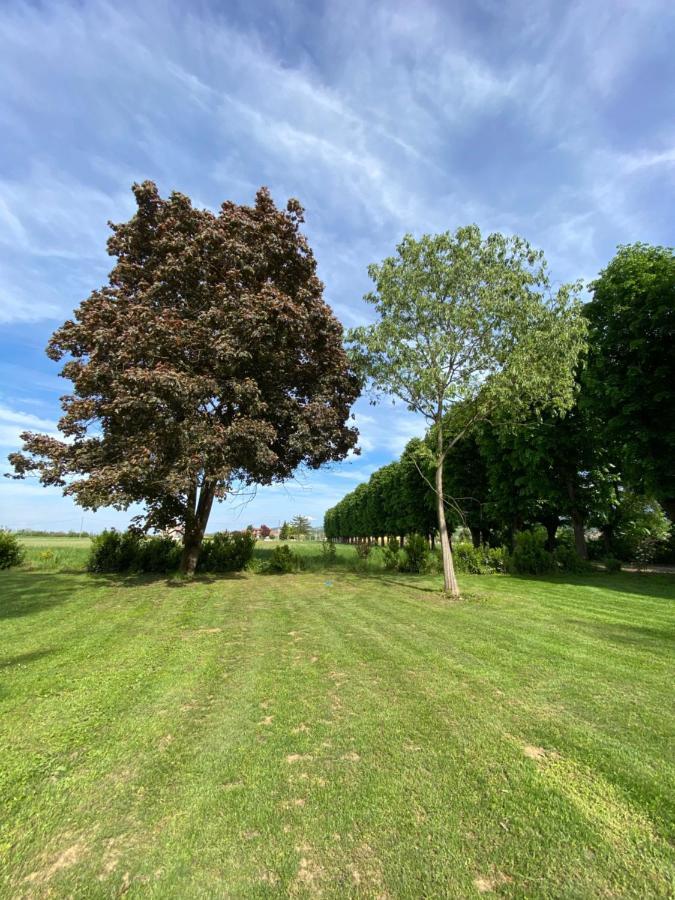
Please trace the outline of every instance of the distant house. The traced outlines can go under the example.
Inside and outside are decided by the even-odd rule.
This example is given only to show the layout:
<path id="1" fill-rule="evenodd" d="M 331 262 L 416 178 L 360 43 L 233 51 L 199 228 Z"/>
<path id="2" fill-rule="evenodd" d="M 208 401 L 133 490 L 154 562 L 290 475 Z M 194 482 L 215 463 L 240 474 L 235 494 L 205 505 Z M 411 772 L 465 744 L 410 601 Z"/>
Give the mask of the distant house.
<path id="1" fill-rule="evenodd" d="M 269 538 L 272 539 L 279 539 L 281 530 L 280 526 L 275 528 L 271 528 Z"/>

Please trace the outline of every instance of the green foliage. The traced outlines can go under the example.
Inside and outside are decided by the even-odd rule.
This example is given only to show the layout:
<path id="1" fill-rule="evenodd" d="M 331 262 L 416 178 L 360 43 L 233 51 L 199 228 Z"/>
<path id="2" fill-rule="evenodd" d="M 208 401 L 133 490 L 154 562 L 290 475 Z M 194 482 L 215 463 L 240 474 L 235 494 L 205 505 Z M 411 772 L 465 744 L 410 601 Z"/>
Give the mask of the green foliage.
<path id="1" fill-rule="evenodd" d="M 290 534 L 300 538 L 306 537 L 309 533 L 310 529 L 310 521 L 308 517 L 300 515 L 295 515 L 291 521 L 290 526 Z"/>
<path id="2" fill-rule="evenodd" d="M 366 541 L 359 541 L 356 545 L 356 552 L 359 559 L 366 561 L 371 554 L 372 546 L 369 541 L 365 540 Z"/>
<path id="3" fill-rule="evenodd" d="M 288 540 L 291 535 L 291 530 L 288 522 L 284 521 L 280 529 L 279 538 L 281 540 Z"/>
<path id="4" fill-rule="evenodd" d="M 506 572 L 507 555 L 505 548 L 499 547 L 492 548 L 485 545 L 475 547 L 470 543 L 463 542 L 453 545 L 453 559 L 458 572 L 464 574 L 484 575 Z"/>
<path id="5" fill-rule="evenodd" d="M 140 535 L 134 531 L 118 532 L 115 528 L 104 531 L 92 538 L 87 565 L 88 572 L 101 574 L 124 573 L 132 571 L 138 554 L 138 548 L 140 541 Z"/>
<path id="6" fill-rule="evenodd" d="M 596 414 L 601 420 L 604 441 L 611 445 L 625 477 L 640 490 L 653 495 L 665 505 L 672 519 L 675 515 L 675 357 L 673 349 L 675 298 L 675 253 L 673 249 L 637 243 L 620 247 L 614 258 L 591 286 L 593 298 L 583 309 L 590 323 L 589 357 L 586 378 Z"/>
<path id="7" fill-rule="evenodd" d="M 606 571 L 609 573 L 613 573 L 620 572 L 622 567 L 620 560 L 619 560 L 614 557 L 608 556 L 603 559 L 602 562 Z"/>
<path id="8" fill-rule="evenodd" d="M 302 561 L 300 557 L 292 551 L 288 545 L 283 544 L 275 546 L 267 566 L 267 572 L 278 574 L 288 574 L 298 572 L 302 567 Z"/>
<path id="9" fill-rule="evenodd" d="M 508 570 L 514 574 L 531 575 L 549 574 L 556 571 L 556 564 L 553 554 L 545 549 L 545 533 L 540 528 L 535 530 L 519 532 L 516 536 L 514 549 L 508 560 Z"/>
<path id="10" fill-rule="evenodd" d="M 628 491 L 623 491 L 613 514 L 612 523 L 612 548 L 615 555 L 622 560 L 635 561 L 644 564 L 653 561 L 661 547 L 666 545 L 671 533 L 671 525 L 662 508 L 656 500 Z"/>
<path id="11" fill-rule="evenodd" d="M 12 567 L 20 565 L 24 558 L 25 552 L 23 547 L 14 534 L 6 530 L 0 530 L 0 569 L 8 569 Z"/>
<path id="12" fill-rule="evenodd" d="M 197 568 L 198 571 L 211 572 L 230 572 L 243 571 L 251 561 L 256 542 L 254 535 L 248 530 L 244 532 L 218 532 L 204 540 Z"/>
<path id="13" fill-rule="evenodd" d="M 321 542 L 321 547 L 322 559 L 325 566 L 330 568 L 335 565 L 337 556 L 335 543 L 331 540 L 325 540 Z"/>
<path id="14" fill-rule="evenodd" d="M 579 556 L 575 548 L 569 544 L 563 543 L 557 547 L 553 553 L 554 560 L 561 572 L 572 574 L 581 574 L 590 571 L 592 567 L 588 561 Z"/>
<path id="15" fill-rule="evenodd" d="M 429 546 L 427 540 L 424 536 L 417 534 L 410 534 L 404 544 L 403 553 L 403 558 L 400 564 L 400 570 L 405 572 L 414 573 L 421 573 L 425 571 L 430 553 Z"/>
<path id="16" fill-rule="evenodd" d="M 399 569 L 400 563 L 400 546 L 398 538 L 392 537 L 384 547 L 382 553 L 383 563 L 386 570 L 391 571 L 395 571 Z"/>
<path id="17" fill-rule="evenodd" d="M 168 536 L 143 536 L 132 529 L 122 533 L 110 528 L 92 539 L 87 566 L 88 571 L 95 573 L 144 573 L 163 574 L 177 571 L 180 564 L 182 549 L 180 544 Z M 198 566 L 200 572 L 230 572 L 243 570 L 251 559 L 255 545 L 255 539 L 251 533 L 247 532 L 220 532 L 206 538 L 203 543 Z"/>
<path id="18" fill-rule="evenodd" d="M 152 536 L 143 538 L 136 547 L 136 554 L 133 566 L 134 571 L 145 573 L 167 573 L 176 571 L 179 567 L 181 556 L 181 545 L 169 536 Z"/>

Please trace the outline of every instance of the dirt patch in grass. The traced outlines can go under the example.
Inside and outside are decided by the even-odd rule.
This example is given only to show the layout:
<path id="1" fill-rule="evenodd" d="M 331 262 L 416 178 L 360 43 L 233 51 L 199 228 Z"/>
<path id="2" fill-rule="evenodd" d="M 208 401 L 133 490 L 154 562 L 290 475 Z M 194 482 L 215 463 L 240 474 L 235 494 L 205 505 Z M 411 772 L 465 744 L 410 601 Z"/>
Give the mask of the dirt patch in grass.
<path id="1" fill-rule="evenodd" d="M 293 764 L 299 761 L 304 761 L 312 759 L 311 755 L 307 754 L 290 754 L 286 756 L 286 762 L 289 764 Z"/>
<path id="2" fill-rule="evenodd" d="M 494 892 L 503 885 L 512 883 L 514 879 L 502 872 L 497 872 L 488 876 L 479 876 L 474 879 L 474 884 L 479 893 L 489 893 Z"/>
<path id="3" fill-rule="evenodd" d="M 35 886 L 46 885 L 51 881 L 53 877 L 61 871 L 68 869 L 76 865 L 88 855 L 90 847 L 81 837 L 65 849 L 61 851 L 49 861 L 26 877 L 25 881 Z"/>

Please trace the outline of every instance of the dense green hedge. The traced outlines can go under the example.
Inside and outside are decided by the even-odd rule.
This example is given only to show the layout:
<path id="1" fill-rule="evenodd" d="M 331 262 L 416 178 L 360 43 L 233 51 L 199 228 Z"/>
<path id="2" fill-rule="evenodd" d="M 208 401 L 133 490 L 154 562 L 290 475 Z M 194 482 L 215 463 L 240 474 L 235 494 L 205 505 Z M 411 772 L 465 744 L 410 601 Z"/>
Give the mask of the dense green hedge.
<path id="1" fill-rule="evenodd" d="M 162 536 L 145 536 L 133 531 L 119 532 L 111 528 L 93 538 L 87 565 L 88 571 L 96 573 L 170 573 L 178 570 L 182 552 L 182 546 L 170 537 Z M 201 572 L 231 572 L 243 570 L 251 560 L 255 544 L 255 537 L 249 532 L 219 532 L 204 539 L 197 568 Z"/>

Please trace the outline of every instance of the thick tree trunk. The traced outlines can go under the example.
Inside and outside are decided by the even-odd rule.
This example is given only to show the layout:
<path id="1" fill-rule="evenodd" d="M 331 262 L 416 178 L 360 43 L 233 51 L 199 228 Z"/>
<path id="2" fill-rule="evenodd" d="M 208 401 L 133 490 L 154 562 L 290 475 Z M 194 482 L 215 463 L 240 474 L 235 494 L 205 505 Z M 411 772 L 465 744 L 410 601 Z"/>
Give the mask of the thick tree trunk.
<path id="1" fill-rule="evenodd" d="M 585 536 L 585 529 L 583 517 L 577 508 L 571 510 L 571 517 L 574 534 L 575 548 L 578 555 L 583 559 L 587 559 L 588 553 Z"/>
<path id="2" fill-rule="evenodd" d="M 585 526 L 583 514 L 578 505 L 576 491 L 574 484 L 571 478 L 567 482 L 567 489 L 570 502 L 570 515 L 572 523 L 574 535 L 575 547 L 577 554 L 583 559 L 588 559 L 588 553 L 585 536 Z"/>
<path id="3" fill-rule="evenodd" d="M 609 556 L 613 551 L 613 534 L 614 528 L 612 524 L 606 523 L 601 529 L 604 551 Z"/>
<path id="4" fill-rule="evenodd" d="M 556 536 L 560 521 L 558 516 L 546 519 L 543 523 L 547 532 L 546 548 L 549 552 L 553 552 L 555 548 Z"/>
<path id="5" fill-rule="evenodd" d="M 455 597 L 459 597 L 459 588 L 455 574 L 451 547 L 445 515 L 443 487 L 443 459 L 441 446 L 440 451 L 440 460 L 437 464 L 435 479 L 438 518 L 439 524 L 439 533 L 441 546 L 444 578 L 444 590 Z"/>
<path id="6" fill-rule="evenodd" d="M 186 521 L 180 570 L 183 575 L 194 576 L 206 528 L 212 507 L 215 494 L 215 483 L 206 479 L 201 488 L 196 508 L 189 512 Z M 194 498 L 196 494 L 196 489 L 190 497 Z"/>
<path id="7" fill-rule="evenodd" d="M 479 547 L 481 543 L 481 531 L 479 527 L 470 527 L 470 531 L 472 540 L 472 543 L 475 548 Z"/>

